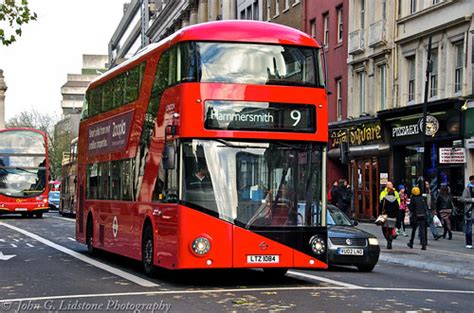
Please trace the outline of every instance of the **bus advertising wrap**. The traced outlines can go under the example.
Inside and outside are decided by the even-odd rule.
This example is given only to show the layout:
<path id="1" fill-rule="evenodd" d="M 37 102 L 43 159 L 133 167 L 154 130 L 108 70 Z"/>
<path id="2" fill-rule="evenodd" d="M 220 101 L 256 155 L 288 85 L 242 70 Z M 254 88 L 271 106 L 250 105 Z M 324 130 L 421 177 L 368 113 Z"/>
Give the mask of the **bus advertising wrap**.
<path id="1" fill-rule="evenodd" d="M 272 131 L 293 132 L 314 133 L 316 128 L 316 120 L 315 109 L 314 105 L 259 102 L 229 101 L 206 101 L 205 124 L 205 129 L 226 130 L 253 130 Z"/>
<path id="2" fill-rule="evenodd" d="M 130 131 L 132 119 L 133 119 L 133 111 L 129 111 L 100 122 L 93 124 L 88 127 L 88 153 L 91 155 L 95 155 L 119 151 L 126 147 Z"/>

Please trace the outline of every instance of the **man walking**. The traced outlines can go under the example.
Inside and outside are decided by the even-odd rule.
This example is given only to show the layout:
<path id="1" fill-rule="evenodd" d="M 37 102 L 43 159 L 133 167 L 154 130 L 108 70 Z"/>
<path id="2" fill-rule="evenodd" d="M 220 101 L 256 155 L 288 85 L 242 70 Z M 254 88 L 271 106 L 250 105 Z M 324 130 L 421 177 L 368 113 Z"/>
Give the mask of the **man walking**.
<path id="1" fill-rule="evenodd" d="M 461 200 L 464 204 L 465 224 L 465 231 L 466 249 L 472 249 L 472 232 L 473 214 L 472 214 L 474 198 L 474 175 L 469 176 L 469 182 L 467 186 L 464 190 L 462 195 Z"/>

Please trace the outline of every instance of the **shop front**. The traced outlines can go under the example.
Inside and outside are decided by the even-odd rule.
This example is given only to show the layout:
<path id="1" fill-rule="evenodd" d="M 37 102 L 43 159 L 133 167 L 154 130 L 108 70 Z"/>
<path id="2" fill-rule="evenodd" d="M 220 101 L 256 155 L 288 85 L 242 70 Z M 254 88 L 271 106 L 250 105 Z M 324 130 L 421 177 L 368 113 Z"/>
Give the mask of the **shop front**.
<path id="1" fill-rule="evenodd" d="M 347 179 L 353 193 L 353 200 L 351 214 L 353 218 L 371 220 L 375 219 L 378 213 L 378 197 L 381 187 L 391 174 L 389 163 L 389 154 L 390 150 L 389 145 L 385 143 L 382 125 L 378 119 L 371 117 L 370 118 L 354 120 L 330 126 L 330 143 L 329 158 L 338 163 L 340 167 L 345 167 L 347 175 Z M 341 162 L 341 154 L 345 152 L 340 146 L 347 142 L 347 162 Z"/>
<path id="2" fill-rule="evenodd" d="M 392 148 L 393 178 L 395 186 L 403 184 L 410 188 L 420 183 L 422 175 L 429 182 L 432 193 L 436 196 L 441 185 L 449 186 L 454 197 L 458 197 L 462 194 L 464 182 L 464 167 L 466 160 L 466 151 L 463 146 L 462 137 L 461 107 L 463 102 L 459 100 L 444 100 L 429 103 L 426 121 L 425 146 L 421 146 L 422 113 L 423 105 L 417 105 L 377 112 L 384 125 Z"/>

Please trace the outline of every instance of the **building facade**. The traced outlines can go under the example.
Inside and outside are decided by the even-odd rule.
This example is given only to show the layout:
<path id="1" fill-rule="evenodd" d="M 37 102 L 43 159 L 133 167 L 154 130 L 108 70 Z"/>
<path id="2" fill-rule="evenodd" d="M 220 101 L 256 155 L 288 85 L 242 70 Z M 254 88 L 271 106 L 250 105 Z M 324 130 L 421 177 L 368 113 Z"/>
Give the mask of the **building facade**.
<path id="1" fill-rule="evenodd" d="M 327 88 L 330 92 L 328 95 L 328 106 L 330 133 L 333 137 L 345 133 L 343 121 L 347 119 L 347 103 L 348 69 L 346 61 L 348 52 L 347 39 L 348 41 L 348 30 L 349 0 L 343 0 L 335 1 L 331 0 L 325 0 L 321 1 L 304 1 L 304 30 L 319 42 L 324 47 L 328 69 L 327 73 L 326 82 Z M 330 184 L 335 180 L 348 177 L 347 166 L 341 164 L 339 149 L 339 141 L 334 137 L 330 144 L 331 154 L 331 159 L 329 157 L 327 170 L 328 176 L 328 188 L 330 188 Z"/>
<path id="2" fill-rule="evenodd" d="M 0 69 L 0 129 L 4 129 L 5 127 L 5 95 L 7 88 L 7 84 L 6 86 L 5 79 L 3 74 L 3 70 Z"/>
<path id="3" fill-rule="evenodd" d="M 303 31 L 305 27 L 304 22 L 304 7 L 303 0 L 264 0 L 263 4 L 265 8 L 263 16 L 263 20 L 277 23 L 292 27 L 299 30 Z"/>
<path id="4" fill-rule="evenodd" d="M 415 186 L 422 175 L 430 184 L 432 190 L 435 194 L 441 185 L 449 185 L 454 196 L 460 196 L 467 180 L 473 169 L 473 151 L 463 145 L 464 134 L 473 122 L 465 119 L 467 113 L 469 98 L 472 98 L 472 43 L 474 2 L 467 0 L 450 1 L 446 0 L 413 0 L 401 2 L 397 10 L 395 46 L 394 56 L 396 67 L 394 73 L 393 89 L 395 96 L 395 108 L 379 111 L 378 115 L 384 121 L 392 150 L 393 180 Z M 426 124 L 426 144 L 422 153 L 421 140 L 422 114 L 426 91 L 428 116 Z M 428 81 L 428 89 L 425 88 L 428 53 L 431 52 L 432 68 Z M 431 51 L 428 50 L 430 36 L 432 40 Z"/>

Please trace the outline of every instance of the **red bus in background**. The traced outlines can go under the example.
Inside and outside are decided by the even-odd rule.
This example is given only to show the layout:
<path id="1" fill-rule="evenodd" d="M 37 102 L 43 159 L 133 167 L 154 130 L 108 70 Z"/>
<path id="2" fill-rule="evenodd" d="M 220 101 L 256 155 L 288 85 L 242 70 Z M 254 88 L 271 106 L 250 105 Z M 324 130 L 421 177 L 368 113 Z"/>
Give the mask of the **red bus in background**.
<path id="1" fill-rule="evenodd" d="M 328 138 L 327 102 L 322 75 L 319 46 L 316 41 L 300 31 L 276 24 L 250 21 L 220 21 L 189 26 L 156 44 L 152 44 L 131 59 L 104 74 L 89 85 L 80 125 L 78 163 L 77 240 L 88 245 L 88 250 L 102 249 L 142 261 L 146 273 L 151 274 L 157 265 L 168 269 L 215 268 L 261 268 L 274 275 L 285 274 L 288 268 L 327 268 L 327 244 L 325 184 L 326 145 Z"/>
<path id="2" fill-rule="evenodd" d="M 0 214 L 19 213 L 25 216 L 35 216 L 41 218 L 44 212 L 48 212 L 48 185 L 49 173 L 48 150 L 47 139 L 45 133 L 38 130 L 24 128 L 0 129 Z"/>
<path id="3" fill-rule="evenodd" d="M 50 193 L 52 191 L 61 191 L 61 181 L 50 181 L 48 185 L 49 185 L 49 189 Z"/>

